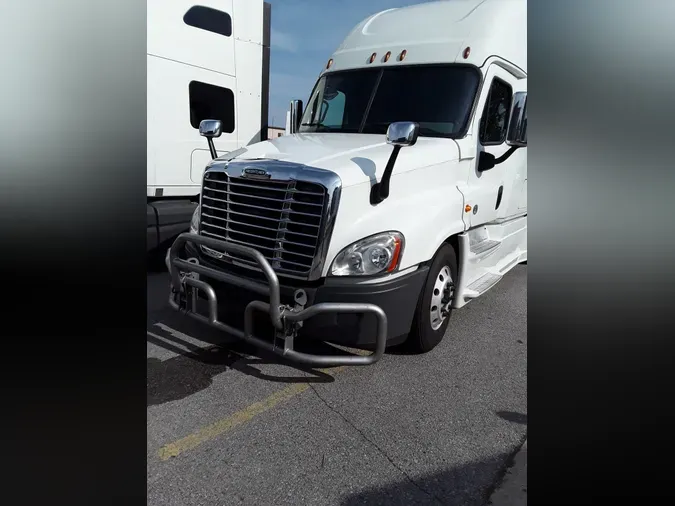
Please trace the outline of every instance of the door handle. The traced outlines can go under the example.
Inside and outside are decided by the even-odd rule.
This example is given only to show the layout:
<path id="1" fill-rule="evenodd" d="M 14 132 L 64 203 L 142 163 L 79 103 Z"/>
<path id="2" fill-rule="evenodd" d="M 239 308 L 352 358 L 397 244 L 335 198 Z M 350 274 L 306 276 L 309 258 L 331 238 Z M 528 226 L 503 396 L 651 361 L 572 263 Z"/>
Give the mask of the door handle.
<path id="1" fill-rule="evenodd" d="M 499 207 L 501 203 L 503 194 L 503 185 L 501 185 L 498 190 L 496 205 L 495 209 L 496 211 Z"/>

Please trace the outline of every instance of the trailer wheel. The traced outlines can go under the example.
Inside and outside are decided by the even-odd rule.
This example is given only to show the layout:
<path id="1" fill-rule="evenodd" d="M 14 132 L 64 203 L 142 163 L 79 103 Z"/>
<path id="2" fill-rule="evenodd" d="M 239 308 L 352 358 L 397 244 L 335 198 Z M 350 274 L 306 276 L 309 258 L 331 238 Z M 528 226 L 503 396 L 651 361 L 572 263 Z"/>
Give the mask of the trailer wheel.
<path id="1" fill-rule="evenodd" d="M 454 291 L 457 278 L 457 258 L 454 248 L 449 244 L 445 244 L 437 252 L 432 261 L 428 276 L 418 302 L 407 344 L 411 351 L 418 353 L 425 353 L 431 350 L 440 343 L 447 329 L 452 310 L 451 306 L 454 296 Z"/>

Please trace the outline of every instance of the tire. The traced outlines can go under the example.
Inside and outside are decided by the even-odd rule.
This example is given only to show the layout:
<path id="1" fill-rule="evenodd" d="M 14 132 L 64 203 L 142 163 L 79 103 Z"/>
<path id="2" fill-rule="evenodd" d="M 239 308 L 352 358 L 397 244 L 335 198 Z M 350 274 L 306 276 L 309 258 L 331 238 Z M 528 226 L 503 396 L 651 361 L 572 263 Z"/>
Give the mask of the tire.
<path id="1" fill-rule="evenodd" d="M 435 314 L 436 320 L 432 323 L 432 297 L 436 303 L 439 297 L 443 297 L 443 304 L 451 304 L 454 297 L 454 289 L 457 283 L 457 257 L 454 248 L 449 244 L 444 244 L 437 252 L 432 261 L 428 276 L 418 302 L 412 324 L 411 331 L 407 340 L 408 349 L 415 353 L 425 353 L 430 351 L 440 343 L 447 329 L 453 308 L 448 307 L 447 316 L 443 317 L 437 313 Z M 450 271 L 451 277 L 450 284 L 448 284 L 447 276 L 442 273 Z M 442 289 L 450 289 L 444 295 Z M 439 290 L 440 294 L 434 294 L 435 290 Z"/>

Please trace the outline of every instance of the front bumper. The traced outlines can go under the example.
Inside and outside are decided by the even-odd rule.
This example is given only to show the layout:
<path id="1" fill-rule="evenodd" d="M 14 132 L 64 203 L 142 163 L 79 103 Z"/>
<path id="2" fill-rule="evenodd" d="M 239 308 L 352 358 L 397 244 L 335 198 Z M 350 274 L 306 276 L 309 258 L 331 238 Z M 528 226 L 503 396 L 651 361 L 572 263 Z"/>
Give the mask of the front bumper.
<path id="1" fill-rule="evenodd" d="M 313 366 L 370 365 L 381 359 L 391 333 L 388 329 L 388 313 L 393 320 L 395 334 L 409 330 L 415 305 L 426 275 L 426 269 L 419 269 L 410 275 L 379 283 L 356 283 L 333 279 L 317 287 L 295 288 L 287 285 L 281 286 L 275 272 L 262 254 L 252 248 L 190 233 L 184 233 L 177 238 L 167 255 L 167 265 L 171 275 L 172 289 L 169 301 L 173 308 L 184 312 L 194 318 L 233 335 L 247 342 L 297 362 Z M 200 244 L 216 250 L 244 255 L 256 261 L 266 278 L 266 283 L 233 275 L 202 263 L 194 256 L 188 260 L 180 258 L 180 253 L 190 244 Z M 300 352 L 294 349 L 295 337 L 317 339 L 355 345 L 374 345 L 374 352 L 369 355 L 317 355 Z M 240 329 L 219 319 L 219 292 L 228 304 L 243 305 L 244 329 Z M 275 333 L 271 343 L 253 334 L 256 314 L 265 314 Z M 205 296 L 205 315 L 200 313 L 200 295 Z M 386 311 L 373 300 L 395 307 Z M 188 254 L 192 254 L 195 249 L 188 246 Z M 283 346 L 276 345 L 280 337 L 283 341 Z"/>

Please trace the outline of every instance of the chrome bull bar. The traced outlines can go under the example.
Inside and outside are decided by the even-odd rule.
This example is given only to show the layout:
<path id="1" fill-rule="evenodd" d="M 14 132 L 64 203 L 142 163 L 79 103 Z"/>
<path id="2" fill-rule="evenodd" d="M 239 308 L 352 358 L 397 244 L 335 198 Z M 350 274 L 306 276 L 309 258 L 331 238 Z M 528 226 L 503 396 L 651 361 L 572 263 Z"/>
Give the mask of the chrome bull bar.
<path id="1" fill-rule="evenodd" d="M 280 287 L 277 275 L 265 257 L 258 251 L 249 247 L 191 233 L 184 233 L 178 236 L 168 252 L 167 263 L 171 276 L 172 287 L 169 302 L 174 309 L 184 312 L 195 319 L 231 334 L 242 340 L 296 362 L 312 366 L 370 365 L 378 361 L 385 352 L 387 331 L 387 316 L 379 306 L 368 303 L 319 303 L 305 308 L 306 296 L 303 290 L 296 291 L 294 297 L 296 303 L 294 307 L 281 304 Z M 375 351 L 369 355 L 322 355 L 299 352 L 294 349 L 294 340 L 303 321 L 317 315 L 326 313 L 373 313 L 377 319 L 377 327 Z M 193 262 L 179 258 L 181 247 L 187 242 L 203 245 L 211 249 L 243 255 L 257 263 L 268 281 L 266 286 Z M 250 301 L 245 309 L 243 331 L 218 320 L 218 299 L 212 286 L 194 275 L 200 274 L 222 282 L 238 286 L 269 297 L 269 303 L 259 300 Z M 272 343 L 253 335 L 254 311 L 267 313 L 277 333 Z M 208 317 L 198 313 L 196 290 L 201 290 L 207 297 Z M 191 302 L 187 298 L 187 286 L 192 287 Z M 283 348 L 276 345 L 280 337 L 284 342 Z M 184 307 L 180 298 L 185 295 Z"/>

